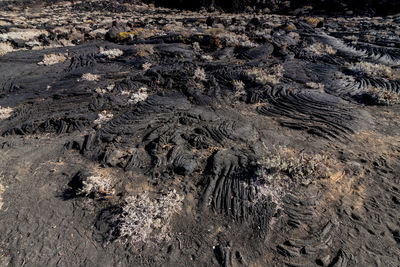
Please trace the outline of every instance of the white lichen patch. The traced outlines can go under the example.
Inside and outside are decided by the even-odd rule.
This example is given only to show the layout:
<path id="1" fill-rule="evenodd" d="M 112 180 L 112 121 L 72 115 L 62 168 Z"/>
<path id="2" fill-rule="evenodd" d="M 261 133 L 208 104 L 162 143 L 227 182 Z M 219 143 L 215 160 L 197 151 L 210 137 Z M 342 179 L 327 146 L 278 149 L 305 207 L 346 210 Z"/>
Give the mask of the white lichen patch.
<path id="1" fill-rule="evenodd" d="M 98 114 L 98 118 L 93 122 L 96 124 L 102 124 L 111 120 L 114 116 L 113 114 L 108 112 L 108 111 L 105 110 L 103 111 L 102 112 Z"/>
<path id="2" fill-rule="evenodd" d="M 7 108 L 3 107 L 0 106 L 0 120 L 3 120 L 9 118 L 11 115 L 13 110 L 12 108 L 8 107 Z"/>
<path id="3" fill-rule="evenodd" d="M 206 61 L 212 61 L 214 58 L 210 55 L 201 55 L 201 59 L 205 60 Z"/>
<path id="4" fill-rule="evenodd" d="M 253 68 L 249 70 L 248 69 L 247 75 L 252 78 L 257 82 L 263 85 L 269 84 L 272 85 L 278 84 L 283 75 L 284 70 L 282 65 L 277 65 L 273 67 L 268 69 L 262 68 Z"/>
<path id="5" fill-rule="evenodd" d="M 105 94 L 109 92 L 113 91 L 114 87 L 115 89 L 115 84 L 111 84 L 107 86 L 106 89 L 102 88 L 99 88 L 99 87 L 95 89 L 95 92 L 101 95 Z"/>
<path id="6" fill-rule="evenodd" d="M 121 90 L 121 95 L 127 96 L 128 98 L 128 102 L 131 103 L 135 104 L 142 101 L 146 100 L 148 96 L 147 88 L 145 87 L 140 87 L 136 92 L 123 90 L 122 92 Z"/>
<path id="7" fill-rule="evenodd" d="M 206 81 L 207 79 L 207 77 L 204 69 L 200 67 L 199 67 L 195 70 L 193 78 L 198 81 Z"/>
<path id="8" fill-rule="evenodd" d="M 132 243 L 145 242 L 152 238 L 155 242 L 168 241 L 169 237 L 171 217 L 182 210 L 183 197 L 174 190 L 165 195 L 152 197 L 147 193 L 143 193 L 136 196 L 130 196 L 125 199 L 125 204 L 121 215 L 120 215 L 118 228 L 119 228 L 120 237 L 125 238 Z"/>
<path id="9" fill-rule="evenodd" d="M 7 42 L 5 43 L 0 43 L 0 56 L 3 56 L 10 52 L 14 51 L 14 50 L 13 46 L 9 43 Z"/>
<path id="10" fill-rule="evenodd" d="M 146 87 L 142 87 L 136 92 L 131 94 L 129 101 L 131 103 L 135 103 L 135 104 L 142 101 L 146 100 L 148 96 L 147 89 Z"/>
<path id="11" fill-rule="evenodd" d="M 97 88 L 96 87 L 95 92 L 101 95 L 103 95 L 107 93 L 107 90 L 101 88 Z"/>
<path id="12" fill-rule="evenodd" d="M 392 72 L 392 68 L 388 66 L 380 64 L 376 64 L 363 61 L 353 64 L 349 64 L 347 67 L 352 70 L 361 71 L 370 76 L 379 76 L 388 78 L 392 78 L 393 74 Z"/>
<path id="13" fill-rule="evenodd" d="M 101 46 L 100 51 L 100 55 L 104 56 L 110 59 L 115 59 L 113 58 L 119 57 L 123 55 L 123 51 L 119 49 L 114 49 L 104 50 Z"/>
<path id="14" fill-rule="evenodd" d="M 86 74 L 83 74 L 81 78 L 82 80 L 91 81 L 98 81 L 100 79 L 100 75 L 88 73 L 84 73 Z"/>
<path id="15" fill-rule="evenodd" d="M 67 59 L 67 54 L 46 54 L 48 55 L 44 55 L 43 60 L 39 62 L 38 61 L 38 65 L 42 65 L 47 66 L 56 64 L 65 62 Z"/>

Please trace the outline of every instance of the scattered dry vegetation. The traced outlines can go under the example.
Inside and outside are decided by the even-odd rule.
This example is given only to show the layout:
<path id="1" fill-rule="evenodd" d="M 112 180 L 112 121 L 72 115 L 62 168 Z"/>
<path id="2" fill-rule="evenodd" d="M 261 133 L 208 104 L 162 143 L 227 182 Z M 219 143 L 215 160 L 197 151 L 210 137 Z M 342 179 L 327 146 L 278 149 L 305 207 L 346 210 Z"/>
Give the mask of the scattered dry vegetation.
<path id="1" fill-rule="evenodd" d="M 376 87 L 370 86 L 367 91 L 366 94 L 371 97 L 374 103 L 381 105 L 387 105 L 400 104 L 400 94 L 399 92 L 384 90 L 381 89 Z"/>
<path id="2" fill-rule="evenodd" d="M 242 81 L 238 80 L 233 80 L 232 85 L 233 83 L 233 85 L 237 92 L 238 91 L 243 91 L 245 87 L 245 85 Z"/>
<path id="3" fill-rule="evenodd" d="M 123 51 L 119 49 L 114 49 L 104 50 L 101 46 L 100 51 L 100 55 L 104 56 L 110 59 L 114 59 L 115 58 L 123 55 Z"/>
<path id="4" fill-rule="evenodd" d="M 317 179 L 330 177 L 331 173 L 331 169 L 333 166 L 333 160 L 328 154 L 313 154 L 302 152 L 298 152 L 285 147 L 279 146 L 279 147 L 267 150 L 264 160 L 260 163 L 263 169 L 263 174 L 267 183 L 272 183 L 277 180 L 287 177 L 293 181 L 300 182 L 303 184 L 309 184 Z"/>
<path id="5" fill-rule="evenodd" d="M 81 80 L 92 81 L 98 81 L 100 78 L 100 76 L 96 74 L 86 73 L 84 74 L 83 74 L 81 78 L 83 79 Z"/>
<path id="6" fill-rule="evenodd" d="M 44 55 L 43 60 L 38 63 L 38 65 L 42 65 L 47 66 L 56 64 L 65 62 L 67 59 L 67 55 L 65 54 L 46 54 L 48 55 Z"/>
<path id="7" fill-rule="evenodd" d="M 108 176 L 103 175 L 99 174 L 95 174 L 88 177 L 84 180 L 82 182 L 83 186 L 79 190 L 76 195 L 84 196 L 88 196 L 93 197 L 105 195 L 112 195 L 114 192 L 111 181 L 110 177 Z"/>
<path id="8" fill-rule="evenodd" d="M 152 197 L 147 193 L 143 193 L 136 196 L 130 196 L 125 199 L 125 203 L 122 209 L 122 213 L 117 220 L 118 222 L 119 235 L 132 243 L 144 242 L 152 238 L 157 242 L 166 241 L 169 239 L 170 223 L 172 216 L 181 210 L 182 206 L 183 196 L 177 194 L 175 190 L 174 190 L 164 195 Z"/>
<path id="9" fill-rule="evenodd" d="M 317 42 L 311 45 L 306 47 L 306 51 L 310 52 L 317 55 L 322 55 L 326 54 L 333 55 L 337 53 L 337 52 L 332 46 L 325 44 Z"/>
<path id="10" fill-rule="evenodd" d="M 305 17 L 304 20 L 309 24 L 315 27 L 321 22 L 324 20 L 322 18 L 314 17 Z"/>
<path id="11" fill-rule="evenodd" d="M 363 61 L 354 64 L 350 64 L 349 63 L 348 68 L 352 70 L 361 71 L 368 75 L 373 77 L 376 76 L 387 78 L 392 78 L 393 76 L 392 69 L 391 67 L 380 64 L 376 64 Z"/>
<path id="12" fill-rule="evenodd" d="M 279 83 L 283 75 L 284 69 L 282 65 L 277 65 L 272 68 L 267 69 L 263 68 L 253 68 L 249 70 L 248 69 L 247 75 L 258 83 L 262 85 L 266 85 L 267 84 L 271 85 L 275 85 Z"/>

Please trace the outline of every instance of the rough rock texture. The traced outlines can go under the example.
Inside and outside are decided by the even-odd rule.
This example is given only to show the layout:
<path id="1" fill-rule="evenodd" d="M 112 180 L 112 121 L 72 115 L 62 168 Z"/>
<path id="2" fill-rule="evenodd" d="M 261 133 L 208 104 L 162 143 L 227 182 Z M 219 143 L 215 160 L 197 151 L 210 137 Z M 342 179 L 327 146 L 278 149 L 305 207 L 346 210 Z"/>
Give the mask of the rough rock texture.
<path id="1" fill-rule="evenodd" d="M 397 1 L 393 0 L 371 0 L 367 1 L 341 0 L 311 0 L 313 1 L 305 0 L 288 1 L 272 0 L 203 0 L 197 1 L 175 0 L 146 0 L 147 3 L 153 3 L 159 6 L 163 6 L 173 8 L 187 8 L 191 9 L 206 8 L 220 8 L 226 11 L 236 12 L 245 11 L 272 12 L 277 12 L 283 14 L 292 14 L 292 15 L 317 13 L 322 14 L 338 14 L 345 15 L 362 14 L 382 15 L 395 14 L 400 12 L 400 8 Z"/>
<path id="2" fill-rule="evenodd" d="M 310 16 L 255 15 L 178 11 L 127 1 L 122 2 L 100 1 L 67 2 L 27 6 L 22 2 L 3 2 L 0 14 L 1 47 L 5 47 L 0 56 L 0 237 L 0 266 L 397 266 L 400 261 L 399 244 L 400 189 L 399 184 L 400 130 L 398 118 L 400 111 L 400 16 L 339 18 Z"/>

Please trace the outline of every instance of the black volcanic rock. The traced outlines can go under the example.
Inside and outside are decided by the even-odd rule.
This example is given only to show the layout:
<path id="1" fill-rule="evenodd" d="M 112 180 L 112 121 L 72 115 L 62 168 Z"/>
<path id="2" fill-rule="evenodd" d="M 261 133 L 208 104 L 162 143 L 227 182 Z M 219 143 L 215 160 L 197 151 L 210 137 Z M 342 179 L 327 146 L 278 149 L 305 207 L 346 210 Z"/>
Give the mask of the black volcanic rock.
<path id="1" fill-rule="evenodd" d="M 400 174 L 400 22 L 399 17 L 369 17 L 315 16 L 311 14 L 374 12 L 372 0 L 363 8 L 347 1 L 306 2 L 258 1 L 163 1 L 178 8 L 202 8 L 199 13 L 146 5 L 139 1 L 93 0 L 34 5 L 19 1 L 0 1 L 0 237 L 0 266 L 316 266 L 375 266 L 398 266 L 399 258 Z M 259 15 L 265 6 L 275 12 L 298 14 L 295 16 Z M 221 8 L 255 13 L 223 13 Z"/>
<path id="2" fill-rule="evenodd" d="M 223 11 L 238 12 L 249 10 L 246 7 L 250 7 L 254 10 L 258 10 L 262 11 L 266 8 L 271 11 L 276 13 L 291 14 L 300 14 L 306 11 L 310 13 L 347 15 L 352 14 L 363 14 L 380 15 L 395 14 L 400 12 L 400 6 L 396 0 L 371 0 L 367 1 L 335 0 L 316 0 L 306 1 L 308 0 L 290 1 L 264 0 L 204 0 L 196 1 L 174 0 L 144 0 L 148 3 L 153 3 L 158 6 L 163 6 L 173 8 L 194 9 L 198 9 L 202 7 L 208 8 L 212 8 L 216 7 L 225 10 Z"/>

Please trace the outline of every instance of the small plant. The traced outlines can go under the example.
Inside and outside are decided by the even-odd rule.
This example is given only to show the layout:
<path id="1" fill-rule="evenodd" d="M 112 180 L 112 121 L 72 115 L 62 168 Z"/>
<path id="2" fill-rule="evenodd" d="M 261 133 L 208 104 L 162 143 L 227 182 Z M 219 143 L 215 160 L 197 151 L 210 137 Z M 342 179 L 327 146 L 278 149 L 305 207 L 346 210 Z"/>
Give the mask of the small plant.
<path id="1" fill-rule="evenodd" d="M 13 109 L 8 107 L 6 108 L 0 106 L 0 120 L 3 120 L 9 118 L 11 116 Z"/>
<path id="2" fill-rule="evenodd" d="M 142 67 L 144 71 L 145 71 L 149 70 L 152 66 L 153 65 L 149 62 L 145 62 L 147 63 L 142 64 Z"/>
<path id="3" fill-rule="evenodd" d="M 150 197 L 148 193 L 143 193 L 136 196 L 130 196 L 125 199 L 125 203 L 122 209 L 122 213 L 117 220 L 118 221 L 117 225 L 119 232 L 119 236 L 128 240 L 132 243 L 144 242 L 149 240 L 151 238 L 158 242 L 165 241 L 169 239 L 170 222 L 173 215 L 181 210 L 182 206 L 183 197 L 174 190 L 162 196 Z"/>
<path id="4" fill-rule="evenodd" d="M 324 84 L 320 83 L 311 82 L 307 82 L 306 85 L 308 87 L 312 89 L 313 89 L 323 92 L 325 87 Z"/>
<path id="5" fill-rule="evenodd" d="M 245 95 L 246 95 L 246 92 L 244 88 L 245 88 L 245 84 L 242 81 L 238 80 L 233 80 L 233 82 L 232 83 L 235 90 L 235 96 L 238 97 Z"/>
<path id="6" fill-rule="evenodd" d="M 215 36 L 226 46 L 231 46 L 233 47 L 237 46 L 252 47 L 257 47 L 257 44 L 256 44 L 251 41 L 250 40 L 247 35 L 243 34 L 239 34 L 232 32 L 224 31 L 220 31 L 215 33 Z"/>
<path id="7" fill-rule="evenodd" d="M 311 46 L 307 46 L 305 50 L 314 54 L 319 55 L 325 55 L 323 54 L 333 55 L 337 53 L 337 52 L 332 46 L 325 44 L 317 42 L 315 44 L 314 42 Z"/>
<path id="8" fill-rule="evenodd" d="M 375 103 L 379 105 L 387 105 L 400 104 L 400 93 L 395 91 L 383 90 L 379 88 L 370 86 L 365 94 L 369 96 L 372 100 Z"/>
<path id="9" fill-rule="evenodd" d="M 107 177 L 98 175 L 88 176 L 85 180 L 82 181 L 83 186 L 82 187 L 77 194 L 78 195 L 88 196 L 105 195 L 112 195 L 114 191 L 113 190 L 110 179 Z"/>
<path id="10" fill-rule="evenodd" d="M 100 75 L 88 73 L 84 73 L 86 74 L 83 74 L 81 78 L 82 80 L 91 81 L 98 81 L 100 77 Z"/>
<path id="11" fill-rule="evenodd" d="M 119 49 L 115 49 L 103 50 L 101 47 L 100 51 L 100 55 L 104 56 L 110 59 L 114 59 L 115 58 L 123 55 L 123 51 Z"/>
<path id="12" fill-rule="evenodd" d="M 47 66 L 56 64 L 65 62 L 67 59 L 67 54 L 48 54 L 43 56 L 43 60 L 39 62 L 38 61 L 38 65 L 42 65 Z"/>
<path id="13" fill-rule="evenodd" d="M 206 81 L 207 79 L 207 77 L 204 69 L 199 67 L 197 68 L 196 69 L 194 73 L 194 77 L 193 78 L 198 81 Z"/>
<path id="14" fill-rule="evenodd" d="M 131 40 L 141 33 L 143 30 L 143 28 L 138 28 L 132 31 L 123 32 L 119 32 L 117 36 L 117 41 L 121 42 L 123 41 L 127 41 Z"/>
<path id="15" fill-rule="evenodd" d="M 242 91 L 244 89 L 245 85 L 242 81 L 238 80 L 233 80 L 232 85 L 233 83 L 234 88 L 238 91 Z"/>
<path id="16" fill-rule="evenodd" d="M 281 78 L 282 78 L 284 69 L 281 65 L 277 65 L 273 67 L 268 69 L 260 68 L 253 68 L 249 70 L 248 69 L 247 75 L 258 83 L 262 85 L 266 85 L 267 84 L 271 85 L 275 85 L 279 83 Z"/>
<path id="17" fill-rule="evenodd" d="M 93 122 L 96 124 L 102 124 L 109 121 L 113 118 L 113 114 L 108 112 L 105 110 L 103 111 L 102 112 L 98 114 L 98 118 Z"/>
<path id="18" fill-rule="evenodd" d="M 315 17 L 306 17 L 304 18 L 307 23 L 314 26 L 315 28 L 321 21 L 322 23 L 322 19 Z"/>
<path id="19" fill-rule="evenodd" d="M 361 71 L 370 76 L 378 76 L 386 78 L 393 78 L 393 74 L 392 69 L 391 67 L 380 64 L 376 64 L 363 61 L 354 64 L 350 64 L 346 66 L 352 70 Z"/>
<path id="20" fill-rule="evenodd" d="M 328 155 L 312 154 L 301 152 L 296 152 L 285 147 L 279 147 L 276 149 L 267 151 L 265 156 L 264 161 L 260 162 L 266 182 L 270 183 L 285 176 L 290 178 L 293 181 L 298 181 L 304 184 L 308 184 L 316 179 L 329 177 L 330 173 L 330 168 L 332 163 L 330 158 Z"/>

